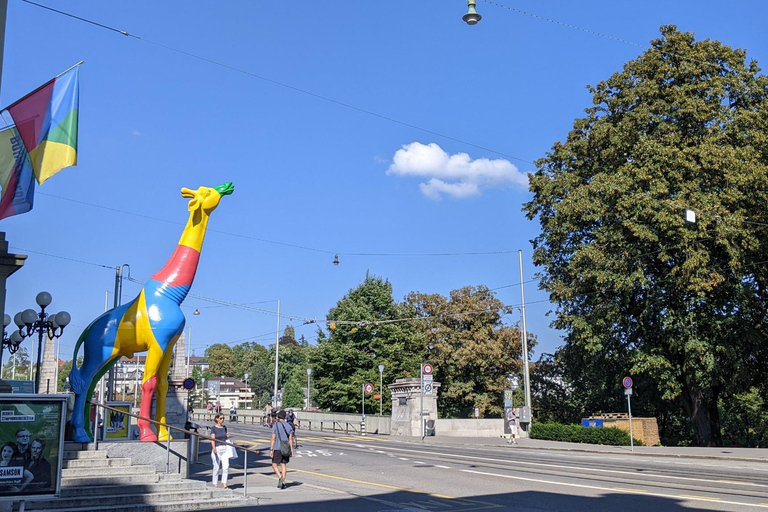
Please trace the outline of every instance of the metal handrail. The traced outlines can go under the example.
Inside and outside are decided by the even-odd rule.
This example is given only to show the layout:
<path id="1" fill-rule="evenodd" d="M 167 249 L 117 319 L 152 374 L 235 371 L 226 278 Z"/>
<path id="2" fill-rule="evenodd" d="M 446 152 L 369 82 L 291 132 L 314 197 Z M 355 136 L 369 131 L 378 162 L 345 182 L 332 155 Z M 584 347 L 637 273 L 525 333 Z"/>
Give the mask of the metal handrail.
<path id="1" fill-rule="evenodd" d="M 255 455 L 260 455 L 260 451 L 250 449 L 244 446 L 240 446 L 230 442 L 226 441 L 217 440 L 209 436 L 171 425 L 138 415 L 97 402 L 88 400 L 87 403 L 104 409 L 121 413 L 140 420 L 145 420 L 156 425 L 164 426 L 168 429 L 179 431 L 196 437 L 206 439 L 212 442 L 224 444 L 233 447 L 233 449 L 241 449 L 244 454 L 244 465 L 243 469 L 244 479 L 244 497 L 247 497 L 248 481 L 247 482 L 248 470 L 248 459 L 247 454 L 251 453 Z M 166 449 L 167 453 L 166 473 L 170 473 L 170 449 L 171 435 L 169 435 L 167 441 L 167 445 Z M 98 436 L 94 436 L 94 448 L 98 451 Z"/>

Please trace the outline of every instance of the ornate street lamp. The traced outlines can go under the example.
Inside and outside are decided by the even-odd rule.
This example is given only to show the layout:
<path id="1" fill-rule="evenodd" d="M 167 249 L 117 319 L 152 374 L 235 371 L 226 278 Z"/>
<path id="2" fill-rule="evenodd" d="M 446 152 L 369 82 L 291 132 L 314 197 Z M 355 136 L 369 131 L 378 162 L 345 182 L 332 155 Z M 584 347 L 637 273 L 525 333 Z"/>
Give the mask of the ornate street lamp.
<path id="1" fill-rule="evenodd" d="M 15 324 L 19 327 L 19 333 L 22 338 L 29 337 L 37 333 L 38 335 L 38 346 L 35 381 L 35 393 L 39 393 L 40 368 L 41 364 L 42 354 L 43 335 L 46 334 L 50 339 L 58 338 L 63 334 L 63 330 L 71 322 L 71 315 L 65 311 L 53 314 L 45 311 L 52 301 L 51 295 L 47 292 L 39 292 L 36 297 L 36 302 L 40 308 L 39 314 L 32 309 L 28 309 L 15 315 L 14 320 Z"/>
<path id="2" fill-rule="evenodd" d="M 3 350 L 7 347 L 10 354 L 14 354 L 19 348 L 19 346 L 23 339 L 18 330 L 14 331 L 11 335 L 7 335 L 6 329 L 12 320 L 9 314 L 5 314 L 4 317 L 3 333 L 2 338 L 2 345 L 0 345 L 0 377 L 2 373 Z"/>

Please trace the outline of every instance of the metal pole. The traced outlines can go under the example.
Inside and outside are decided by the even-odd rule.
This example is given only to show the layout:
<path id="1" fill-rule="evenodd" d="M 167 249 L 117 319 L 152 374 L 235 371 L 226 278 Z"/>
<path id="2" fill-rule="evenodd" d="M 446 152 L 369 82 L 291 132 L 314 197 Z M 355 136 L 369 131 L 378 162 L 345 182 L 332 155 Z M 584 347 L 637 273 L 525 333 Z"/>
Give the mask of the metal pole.
<path id="1" fill-rule="evenodd" d="M 631 409 L 631 401 L 630 399 L 631 395 L 627 393 L 628 409 L 629 419 L 630 435 L 630 439 L 631 449 L 632 453 L 634 451 L 633 436 L 632 418 Z"/>
<path id="2" fill-rule="evenodd" d="M 307 396 L 306 405 L 307 411 L 309 408 L 309 401 L 310 385 L 310 381 L 311 369 L 307 369 Z"/>
<path id="3" fill-rule="evenodd" d="M 35 393 L 39 394 L 39 390 L 40 370 L 42 349 L 43 337 L 43 332 L 45 329 L 45 313 L 43 308 L 40 313 L 39 318 L 40 318 L 38 327 L 38 348 L 36 368 L 35 375 Z"/>
<path id="4" fill-rule="evenodd" d="M 189 377 L 190 373 L 190 368 L 191 346 L 191 325 L 190 325 L 188 330 L 187 351 L 186 372 L 186 376 Z"/>
<path id="5" fill-rule="evenodd" d="M 423 387 L 424 383 L 423 378 L 424 374 L 423 370 L 424 364 L 423 366 L 423 362 L 420 366 L 420 410 L 419 419 L 421 427 L 421 435 L 422 441 L 425 437 L 425 430 L 423 409 L 424 407 L 424 396 Z"/>
<path id="6" fill-rule="evenodd" d="M 118 266 L 114 269 L 116 270 L 115 279 L 115 286 L 113 300 L 113 308 L 120 306 L 120 299 L 122 283 L 122 272 L 123 266 Z M 111 366 L 108 372 L 107 389 L 106 393 L 107 395 L 107 400 L 113 400 L 114 396 L 115 374 L 114 366 Z"/>
<path id="7" fill-rule="evenodd" d="M 362 386 L 362 391 L 361 395 L 362 399 L 362 420 L 365 421 L 365 407 L 364 409 L 365 403 L 365 383 L 363 383 Z"/>
<path id="8" fill-rule="evenodd" d="M 275 358 L 274 388 L 273 401 L 273 407 L 277 408 L 278 386 L 278 375 L 279 353 L 280 325 L 280 298 L 277 301 L 277 328 L 276 335 Z"/>
<path id="9" fill-rule="evenodd" d="M 383 414 L 383 373 L 384 372 L 380 371 L 380 416 L 384 415 Z"/>
<path id="10" fill-rule="evenodd" d="M 246 448 L 244 451 L 243 449 L 244 459 L 244 497 L 246 497 L 247 499 L 248 493 L 248 479 L 247 481 L 248 473 L 248 459 L 247 457 L 248 451 Z"/>
<path id="11" fill-rule="evenodd" d="M 522 305 L 521 309 L 523 337 L 522 336 L 523 344 L 522 348 L 524 367 L 525 405 L 528 410 L 529 417 L 532 421 L 531 400 L 528 354 L 527 333 L 525 306 L 525 300 L 523 282 L 523 261 L 522 250 L 519 250 L 520 281 L 521 285 L 521 293 Z"/>

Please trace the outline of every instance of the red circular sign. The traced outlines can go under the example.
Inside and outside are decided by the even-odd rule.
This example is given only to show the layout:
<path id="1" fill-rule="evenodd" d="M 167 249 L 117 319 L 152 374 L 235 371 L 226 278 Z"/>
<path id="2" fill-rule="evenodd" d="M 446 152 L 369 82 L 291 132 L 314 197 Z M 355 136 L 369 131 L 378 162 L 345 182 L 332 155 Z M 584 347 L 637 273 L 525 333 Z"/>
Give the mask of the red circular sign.
<path id="1" fill-rule="evenodd" d="M 622 382 L 624 387 L 628 389 L 632 388 L 633 384 L 633 382 L 631 378 L 629 377 L 625 377 Z"/>
<path id="2" fill-rule="evenodd" d="M 366 383 L 364 388 L 366 393 L 372 393 L 374 389 L 373 385 L 370 383 Z"/>
<path id="3" fill-rule="evenodd" d="M 433 369 L 432 365 L 428 364 L 429 363 L 423 365 L 423 373 L 427 375 L 428 375 L 432 374 L 433 370 Z"/>

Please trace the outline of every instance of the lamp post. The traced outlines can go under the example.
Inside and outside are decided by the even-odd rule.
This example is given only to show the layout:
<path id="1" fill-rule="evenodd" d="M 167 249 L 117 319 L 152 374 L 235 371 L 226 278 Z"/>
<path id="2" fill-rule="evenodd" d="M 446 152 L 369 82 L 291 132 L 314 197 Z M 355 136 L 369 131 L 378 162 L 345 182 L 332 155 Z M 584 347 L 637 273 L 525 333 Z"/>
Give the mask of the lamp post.
<path id="1" fill-rule="evenodd" d="M 186 346 L 187 350 L 186 371 L 186 376 L 188 377 L 190 376 L 191 356 L 192 352 L 191 333 L 191 326 L 190 324 L 188 331 L 189 332 L 187 341 Z M 194 316 L 198 316 L 202 313 L 196 308 L 193 313 Z"/>
<path id="2" fill-rule="evenodd" d="M 277 301 L 277 330 L 276 335 L 275 358 L 274 387 L 273 402 L 273 406 L 276 410 L 278 402 L 278 370 L 279 360 L 280 322 L 280 298 Z"/>
<path id="3" fill-rule="evenodd" d="M 2 370 L 3 352 L 6 346 L 10 354 L 13 355 L 18 350 L 19 346 L 23 339 L 18 330 L 13 332 L 11 335 L 7 335 L 6 330 L 7 326 L 11 323 L 12 320 L 9 314 L 4 314 L 4 320 L 2 338 L 2 345 L 0 345 L 0 379 L 2 376 Z"/>
<path id="4" fill-rule="evenodd" d="M 384 368 L 385 368 L 383 364 L 378 364 L 378 368 L 380 375 L 380 416 L 384 415 L 383 414 L 383 374 Z"/>
<path id="5" fill-rule="evenodd" d="M 65 310 L 55 314 L 46 313 L 45 308 L 49 306 L 52 301 L 51 295 L 47 292 L 39 292 L 36 297 L 36 301 L 41 310 L 38 314 L 33 309 L 28 309 L 15 315 L 14 321 L 19 328 L 19 332 L 22 338 L 29 337 L 36 333 L 38 334 L 38 345 L 36 369 L 35 382 L 35 393 L 39 393 L 40 368 L 41 364 L 42 354 L 43 335 L 46 334 L 50 339 L 59 338 L 63 333 L 64 328 L 71 322 L 71 316 Z"/>
<path id="6" fill-rule="evenodd" d="M 311 381 L 310 379 L 312 371 L 312 369 L 311 368 L 307 368 L 306 370 L 307 374 L 307 392 L 306 409 L 308 410 L 310 406 L 310 389 L 311 389 L 310 385 Z"/>

